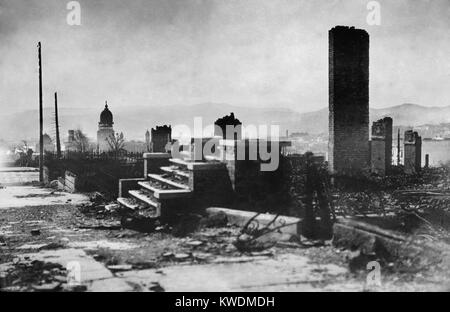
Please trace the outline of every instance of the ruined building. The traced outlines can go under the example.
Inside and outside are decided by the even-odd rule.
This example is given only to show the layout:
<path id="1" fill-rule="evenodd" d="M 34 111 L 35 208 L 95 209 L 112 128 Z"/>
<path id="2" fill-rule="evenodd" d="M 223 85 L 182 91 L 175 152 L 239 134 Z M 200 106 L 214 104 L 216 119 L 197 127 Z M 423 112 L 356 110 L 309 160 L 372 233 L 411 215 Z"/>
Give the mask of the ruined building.
<path id="1" fill-rule="evenodd" d="M 77 149 L 77 148 L 75 136 L 75 130 L 68 130 L 68 135 L 67 140 L 68 141 L 64 142 L 64 147 L 65 151 L 69 151 L 69 152 L 78 150 Z"/>
<path id="2" fill-rule="evenodd" d="M 46 133 L 44 134 L 43 135 L 43 148 L 44 152 L 53 152 L 55 151 L 55 147 L 50 136 Z M 36 151 L 40 151 L 40 145 L 41 144 L 37 143 L 35 149 L 36 147 Z"/>
<path id="3" fill-rule="evenodd" d="M 258 211 L 270 211 L 276 207 L 273 202 L 281 203 L 288 198 L 283 188 L 284 158 L 281 154 L 283 147 L 290 146 L 290 141 L 284 140 L 258 139 L 246 139 L 240 140 L 217 138 L 191 138 L 190 144 L 182 145 L 172 144 L 168 153 L 154 151 L 150 153 L 144 153 L 144 172 L 142 177 L 130 179 L 120 179 L 119 184 L 119 196 L 118 201 L 121 205 L 130 209 L 143 209 L 150 215 L 169 220 L 174 216 L 194 211 L 197 213 L 206 208 L 215 206 L 233 208 L 252 207 Z M 219 125 L 226 125 L 229 121 L 233 125 L 241 124 L 233 115 L 219 119 Z M 214 143 L 214 152 L 210 153 L 206 145 L 211 149 L 210 143 Z"/>
<path id="4" fill-rule="evenodd" d="M 107 102 L 105 102 L 105 107 L 100 115 L 100 119 L 97 134 L 97 148 L 98 152 L 107 152 L 110 150 L 110 146 L 107 140 L 113 136 L 114 136 L 113 121 L 113 116 L 110 110 L 109 110 Z"/>
<path id="5" fill-rule="evenodd" d="M 369 155 L 369 35 L 365 30 L 357 29 L 353 27 L 337 26 L 329 31 L 329 167 L 332 172 L 343 174 L 350 174 L 359 172 L 368 166 Z"/>
<path id="6" fill-rule="evenodd" d="M 216 136 L 220 136 L 224 139 L 233 140 L 241 140 L 242 138 L 242 123 L 236 118 L 235 117 L 233 111 L 231 114 L 223 117 L 216 120 L 214 124 L 215 126 L 215 131 L 214 135 Z M 227 126 L 232 126 L 233 128 L 233 133 L 227 133 L 226 128 L 227 130 Z"/>
<path id="7" fill-rule="evenodd" d="M 404 142 L 404 170 L 406 174 L 411 174 L 420 172 L 421 168 L 421 158 L 422 140 L 418 133 L 411 130 L 405 131 Z"/>
<path id="8" fill-rule="evenodd" d="M 167 144 L 171 142 L 172 140 L 171 133 L 172 135 L 172 130 L 171 126 L 163 125 L 165 126 L 156 126 L 155 130 L 152 127 L 151 132 L 151 151 L 155 153 L 159 152 L 163 153 L 167 152 Z"/>
<path id="9" fill-rule="evenodd" d="M 373 122 L 372 127 L 372 131 L 370 145 L 370 154 L 371 172 L 381 175 L 384 175 L 390 172 L 392 161 L 392 141 L 393 121 L 391 117 L 386 117 L 377 121 Z"/>
<path id="10" fill-rule="evenodd" d="M 148 129 L 147 130 L 145 134 L 145 150 L 146 152 L 150 152 L 151 150 L 151 146 L 150 133 Z"/>

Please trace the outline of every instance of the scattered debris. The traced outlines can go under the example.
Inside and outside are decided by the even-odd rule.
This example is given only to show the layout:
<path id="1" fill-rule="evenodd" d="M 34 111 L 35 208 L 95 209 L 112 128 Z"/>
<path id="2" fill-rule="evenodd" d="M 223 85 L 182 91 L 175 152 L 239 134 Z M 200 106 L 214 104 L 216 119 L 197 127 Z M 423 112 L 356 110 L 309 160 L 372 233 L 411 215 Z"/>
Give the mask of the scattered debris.
<path id="1" fill-rule="evenodd" d="M 61 284 L 62 283 L 57 282 L 53 282 L 51 283 L 39 285 L 33 285 L 31 286 L 33 290 L 37 291 L 46 292 L 51 292 L 56 291 L 60 288 Z"/>
<path id="2" fill-rule="evenodd" d="M 128 271 L 133 269 L 133 266 L 131 265 L 124 264 L 120 265 L 108 265 L 107 268 L 113 272 Z"/>
<path id="3" fill-rule="evenodd" d="M 131 216 L 123 217 L 120 222 L 123 227 L 129 229 L 131 229 L 139 232 L 148 233 L 154 232 L 155 229 L 158 223 L 158 220 L 154 218 L 150 218 L 139 215 L 135 215 Z"/>
<path id="4" fill-rule="evenodd" d="M 22 250 L 37 250 L 37 251 L 42 249 L 48 244 L 25 244 L 18 247 L 17 248 L 17 249 Z M 18 259 L 17 261 L 19 261 Z"/>
<path id="5" fill-rule="evenodd" d="M 37 236 L 41 234 L 41 231 L 38 229 L 34 229 L 29 232 L 34 236 Z"/>
<path id="6" fill-rule="evenodd" d="M 118 210 L 120 209 L 120 205 L 118 204 L 110 204 L 105 206 L 105 210 L 109 212 L 113 212 Z"/>
<path id="7" fill-rule="evenodd" d="M 175 255 L 171 252 L 165 252 L 167 253 L 163 253 L 162 256 L 164 258 L 170 258 L 174 256 Z"/>
<path id="8" fill-rule="evenodd" d="M 174 223 L 172 233 L 175 237 L 184 237 L 194 232 L 199 229 L 201 221 L 203 217 L 201 215 L 197 214 L 182 214 L 175 217 L 174 216 L 174 220 L 177 220 L 175 225 Z"/>
<path id="9" fill-rule="evenodd" d="M 117 230 L 122 228 L 122 225 L 120 221 L 111 220 L 105 221 L 107 220 L 101 220 L 97 221 L 91 221 L 83 223 L 78 226 L 81 229 L 86 229 L 105 230 Z"/>
<path id="10" fill-rule="evenodd" d="M 256 252 L 251 252 L 250 255 L 253 256 L 272 256 L 273 254 L 274 253 L 270 250 L 264 250 L 266 251 Z"/>
<path id="11" fill-rule="evenodd" d="M 201 221 L 201 225 L 204 227 L 222 227 L 227 226 L 228 220 L 227 215 L 223 212 L 218 212 L 220 213 L 210 215 L 207 217 L 202 219 Z"/>
<path id="12" fill-rule="evenodd" d="M 54 189 L 58 188 L 58 180 L 53 180 L 49 183 L 49 187 L 52 188 L 56 188 Z"/>
<path id="13" fill-rule="evenodd" d="M 188 245 L 192 247 L 196 247 L 200 246 L 204 244 L 204 242 L 196 240 L 192 241 L 190 241 L 186 242 L 186 245 Z"/>
<path id="14" fill-rule="evenodd" d="M 163 287 L 161 287 L 161 285 L 157 282 L 152 282 L 153 285 L 149 287 L 149 290 L 156 292 L 163 292 L 165 291 Z"/>
<path id="15" fill-rule="evenodd" d="M 41 198 L 54 197 L 58 197 L 65 196 L 62 194 L 56 194 L 53 192 L 49 192 L 51 193 L 43 194 L 36 194 L 18 195 L 14 195 L 14 197 L 19 198 Z"/>
<path id="16" fill-rule="evenodd" d="M 184 253 L 174 254 L 174 259 L 178 261 L 183 261 L 188 259 L 192 256 L 189 254 Z"/>
<path id="17" fill-rule="evenodd" d="M 87 286 L 85 285 L 75 285 L 63 284 L 63 291 L 72 292 L 83 292 L 87 291 Z"/>
<path id="18" fill-rule="evenodd" d="M 42 250 L 51 250 L 63 248 L 66 246 L 60 243 L 53 242 L 48 244 L 47 244 L 43 246 L 43 247 L 39 249 Z"/>

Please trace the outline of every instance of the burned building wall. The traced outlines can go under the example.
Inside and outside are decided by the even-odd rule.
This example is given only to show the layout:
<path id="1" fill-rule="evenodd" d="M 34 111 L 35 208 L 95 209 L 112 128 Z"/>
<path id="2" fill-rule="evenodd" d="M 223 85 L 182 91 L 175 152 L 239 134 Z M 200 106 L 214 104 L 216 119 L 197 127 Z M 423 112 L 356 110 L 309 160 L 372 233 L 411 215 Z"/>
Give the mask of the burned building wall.
<path id="1" fill-rule="evenodd" d="M 381 175 L 384 175 L 390 172 L 391 168 L 392 160 L 392 124 L 393 126 L 392 118 L 386 117 L 375 122 L 373 122 L 372 129 L 370 145 L 370 156 L 371 172 Z"/>
<path id="2" fill-rule="evenodd" d="M 242 123 L 238 120 L 240 119 L 235 118 L 234 113 L 231 113 L 231 114 L 223 117 L 216 120 L 214 124 L 215 126 L 215 131 L 214 135 L 222 137 L 223 139 L 234 140 L 241 140 L 242 138 Z M 227 133 L 227 126 L 233 126 L 229 128 L 236 130 L 232 133 Z"/>
<path id="3" fill-rule="evenodd" d="M 155 130 L 152 127 L 151 132 L 151 148 L 153 153 L 163 153 L 167 152 L 166 148 L 167 144 L 171 142 L 172 140 L 171 133 L 172 135 L 172 130 L 171 126 L 163 125 L 165 126 L 156 126 Z"/>
<path id="4" fill-rule="evenodd" d="M 405 131 L 404 142 L 404 170 L 406 174 L 412 174 L 417 173 L 421 171 L 421 157 L 422 143 L 422 139 L 417 133 L 412 130 Z"/>
<path id="5" fill-rule="evenodd" d="M 366 31 L 352 27 L 338 26 L 329 31 L 329 167 L 332 172 L 343 174 L 351 174 L 361 171 L 368 166 L 369 156 L 369 36 Z"/>

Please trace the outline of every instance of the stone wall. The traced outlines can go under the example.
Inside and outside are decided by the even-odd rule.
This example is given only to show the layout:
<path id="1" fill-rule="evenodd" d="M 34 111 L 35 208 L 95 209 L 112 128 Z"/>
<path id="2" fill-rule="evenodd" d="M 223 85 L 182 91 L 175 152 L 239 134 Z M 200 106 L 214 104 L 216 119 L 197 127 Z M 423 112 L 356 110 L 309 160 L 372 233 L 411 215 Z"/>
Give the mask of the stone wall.
<path id="1" fill-rule="evenodd" d="M 189 187 L 193 190 L 195 202 L 194 201 L 193 206 L 202 208 L 214 206 L 231 207 L 234 200 L 234 191 L 225 164 L 221 163 L 203 163 L 199 164 L 193 164 L 192 170 L 188 171 L 190 175 L 189 180 Z"/>
<path id="2" fill-rule="evenodd" d="M 261 165 L 263 162 L 257 153 L 251 156 L 250 155 L 249 145 L 254 143 L 257 151 L 259 150 L 258 145 L 261 141 L 239 140 L 241 141 L 227 140 L 221 140 L 219 148 L 221 162 L 225 165 L 227 177 L 235 197 L 235 205 L 251 206 L 251 209 L 256 210 L 260 207 L 262 209 L 270 209 L 277 210 L 276 206 L 269 204 L 275 202 L 280 204 L 280 200 L 274 199 L 278 196 L 283 196 L 287 198 L 288 194 L 281 194 L 283 184 L 282 169 L 282 164 L 281 145 L 278 146 L 279 165 L 276 171 L 261 171 Z M 269 150 L 274 147 L 268 141 Z M 242 206 L 238 209 L 245 209 Z"/>

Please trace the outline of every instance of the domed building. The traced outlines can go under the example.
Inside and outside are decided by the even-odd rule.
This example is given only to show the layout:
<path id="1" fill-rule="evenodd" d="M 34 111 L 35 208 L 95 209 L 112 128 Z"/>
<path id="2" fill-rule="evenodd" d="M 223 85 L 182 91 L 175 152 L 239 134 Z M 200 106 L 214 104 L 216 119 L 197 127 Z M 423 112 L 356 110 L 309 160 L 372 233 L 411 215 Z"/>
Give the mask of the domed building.
<path id="1" fill-rule="evenodd" d="M 104 110 L 100 113 L 100 119 L 97 134 L 97 148 L 98 152 L 107 152 L 111 149 L 107 139 L 114 135 L 113 123 L 113 113 L 109 110 L 107 102 L 105 102 L 105 106 Z"/>
<path id="2" fill-rule="evenodd" d="M 43 148 L 44 152 L 53 152 L 55 151 L 55 147 L 50 136 L 46 133 L 44 133 L 43 136 Z M 41 152 L 40 151 L 40 144 L 38 141 L 35 148 L 37 153 Z"/>

